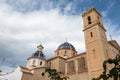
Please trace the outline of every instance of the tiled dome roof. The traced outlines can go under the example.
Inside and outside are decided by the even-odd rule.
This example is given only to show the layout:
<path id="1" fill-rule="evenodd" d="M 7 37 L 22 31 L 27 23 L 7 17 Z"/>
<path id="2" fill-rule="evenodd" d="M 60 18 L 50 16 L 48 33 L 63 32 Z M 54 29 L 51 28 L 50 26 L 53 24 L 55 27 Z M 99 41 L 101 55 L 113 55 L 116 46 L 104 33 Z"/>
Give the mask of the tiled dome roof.
<path id="1" fill-rule="evenodd" d="M 70 49 L 76 51 L 76 50 L 73 45 L 67 42 L 66 42 L 62 44 L 57 48 L 57 50 L 64 49 Z"/>
<path id="2" fill-rule="evenodd" d="M 45 58 L 45 56 L 43 52 L 41 51 L 37 51 L 31 56 L 33 57 L 44 58 Z"/>

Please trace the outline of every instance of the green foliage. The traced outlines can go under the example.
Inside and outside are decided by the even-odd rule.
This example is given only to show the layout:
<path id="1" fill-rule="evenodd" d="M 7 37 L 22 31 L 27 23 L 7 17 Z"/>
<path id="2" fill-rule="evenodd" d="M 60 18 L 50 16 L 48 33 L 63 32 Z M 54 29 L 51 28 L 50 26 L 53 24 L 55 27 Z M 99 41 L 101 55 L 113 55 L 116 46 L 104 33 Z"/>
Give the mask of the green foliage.
<path id="1" fill-rule="evenodd" d="M 59 72 L 55 69 L 47 68 L 45 69 L 45 73 L 48 73 L 48 78 L 49 76 L 50 80 L 67 80 L 69 78 L 66 76 L 61 77 L 62 73 L 63 72 Z"/>
<path id="2" fill-rule="evenodd" d="M 99 77 L 91 79 L 94 80 L 108 80 L 109 78 L 113 78 L 115 80 L 120 80 L 120 54 L 119 54 L 117 55 L 116 56 L 116 57 L 112 59 L 111 58 L 104 61 L 103 64 L 103 72 Z M 108 63 L 109 64 L 114 64 L 114 65 L 109 71 L 107 68 Z"/>

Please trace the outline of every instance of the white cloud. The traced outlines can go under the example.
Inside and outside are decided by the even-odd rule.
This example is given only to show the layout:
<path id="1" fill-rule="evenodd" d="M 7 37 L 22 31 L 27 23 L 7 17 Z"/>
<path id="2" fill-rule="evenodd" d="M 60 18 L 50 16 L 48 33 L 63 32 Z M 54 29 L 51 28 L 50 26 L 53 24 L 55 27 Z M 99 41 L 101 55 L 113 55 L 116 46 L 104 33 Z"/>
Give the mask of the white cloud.
<path id="1" fill-rule="evenodd" d="M 48 56 L 52 54 L 53 56 L 54 52 L 60 44 L 66 41 L 66 38 L 68 38 L 68 42 L 71 42 L 75 47 L 78 52 L 85 51 L 83 43 L 84 41 L 83 33 L 82 30 L 83 28 L 81 15 L 79 16 L 70 16 L 62 15 L 60 14 L 58 9 L 55 9 L 47 11 L 44 10 L 36 11 L 29 13 L 25 14 L 10 10 L 6 10 L 7 12 L 4 11 L 4 9 L 2 10 L 0 10 L 0 31 L 0 38 L 2 43 L 7 44 L 8 48 L 10 48 L 12 52 L 9 52 L 19 55 L 19 54 L 24 55 L 28 51 L 27 55 L 28 54 L 32 54 L 36 49 L 36 45 L 40 44 L 42 42 L 43 45 L 45 45 L 45 51 L 47 55 Z M 27 48 L 25 52 L 24 48 Z M 5 9 L 10 9 L 6 7 Z M 82 46 L 81 48 L 78 47 Z M 47 53 L 48 52 L 50 53 Z"/>
<path id="2" fill-rule="evenodd" d="M 36 51 L 36 46 L 42 43 L 44 47 L 45 47 L 44 52 L 47 56 L 47 57 L 51 57 L 54 56 L 54 52 L 60 44 L 66 41 L 66 37 L 68 41 L 69 42 L 74 45 L 78 53 L 85 51 L 85 46 L 83 30 L 83 23 L 81 15 L 73 16 L 69 16 L 60 14 L 58 9 L 57 8 L 49 10 L 48 11 L 43 9 L 44 10 L 35 11 L 28 13 L 21 13 L 13 10 L 10 6 L 3 2 L 0 2 L 0 43 L 1 44 L 5 46 L 0 46 L 2 50 L 3 49 L 8 50 L 8 54 L 7 52 L 4 54 L 14 55 L 14 61 L 22 60 L 23 61 L 33 53 Z M 115 27 L 115 25 L 110 23 L 112 22 L 106 19 L 107 22 L 104 23 L 108 30 L 108 33 L 111 33 L 115 31 L 116 29 L 110 27 Z M 68 4 L 65 9 L 65 10 L 67 14 L 67 11 L 71 10 L 72 7 L 70 6 L 73 4 Z M 120 35 L 114 35 L 117 37 Z M 25 0 L 21 0 L 23 1 L 27 2 Z M 117 40 L 120 40 L 120 39 L 117 38 Z M 3 52 L 2 55 L 3 56 L 4 56 Z M 106 15 L 106 13 L 103 14 Z M 10 59 L 9 57 L 8 59 Z M 22 62 L 21 63 L 22 65 Z"/>

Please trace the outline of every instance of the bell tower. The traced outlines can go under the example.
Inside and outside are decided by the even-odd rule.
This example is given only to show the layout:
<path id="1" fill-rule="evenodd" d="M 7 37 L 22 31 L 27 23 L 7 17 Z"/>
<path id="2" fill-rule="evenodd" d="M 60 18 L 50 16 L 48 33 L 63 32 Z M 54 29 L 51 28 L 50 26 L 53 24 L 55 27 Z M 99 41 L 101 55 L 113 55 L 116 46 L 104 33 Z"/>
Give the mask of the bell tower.
<path id="1" fill-rule="evenodd" d="M 84 31 L 83 29 L 84 33 L 85 40 L 86 50 L 87 55 L 88 67 L 89 79 L 91 80 L 93 78 L 97 77 L 101 74 L 103 70 L 102 66 L 103 62 L 107 57 L 107 53 L 108 55 L 107 50 L 108 50 L 107 43 L 106 33 L 105 33 L 106 31 L 103 25 L 102 18 L 101 14 L 93 7 L 92 8 L 82 14 L 83 21 L 84 25 Z"/>

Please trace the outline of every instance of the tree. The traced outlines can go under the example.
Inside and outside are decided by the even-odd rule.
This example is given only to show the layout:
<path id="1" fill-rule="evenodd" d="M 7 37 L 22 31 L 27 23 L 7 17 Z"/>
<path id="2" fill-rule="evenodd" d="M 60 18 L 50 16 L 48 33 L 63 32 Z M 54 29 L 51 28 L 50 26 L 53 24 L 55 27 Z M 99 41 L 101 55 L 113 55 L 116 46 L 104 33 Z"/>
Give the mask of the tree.
<path id="1" fill-rule="evenodd" d="M 48 78 L 49 76 L 50 80 L 67 80 L 69 78 L 66 76 L 62 76 L 62 77 L 60 76 L 64 73 L 60 72 L 59 72 L 55 69 L 47 68 L 45 68 L 45 73 L 48 73 Z"/>
<path id="2" fill-rule="evenodd" d="M 115 80 L 120 80 L 120 54 L 117 54 L 115 58 L 111 59 L 111 58 L 104 61 L 103 64 L 103 72 L 99 77 L 91 79 L 94 80 L 108 80 L 109 78 L 113 78 Z M 114 65 L 109 71 L 107 65 L 109 64 L 114 64 Z M 120 53 L 120 52 L 119 51 L 119 53 Z"/>

